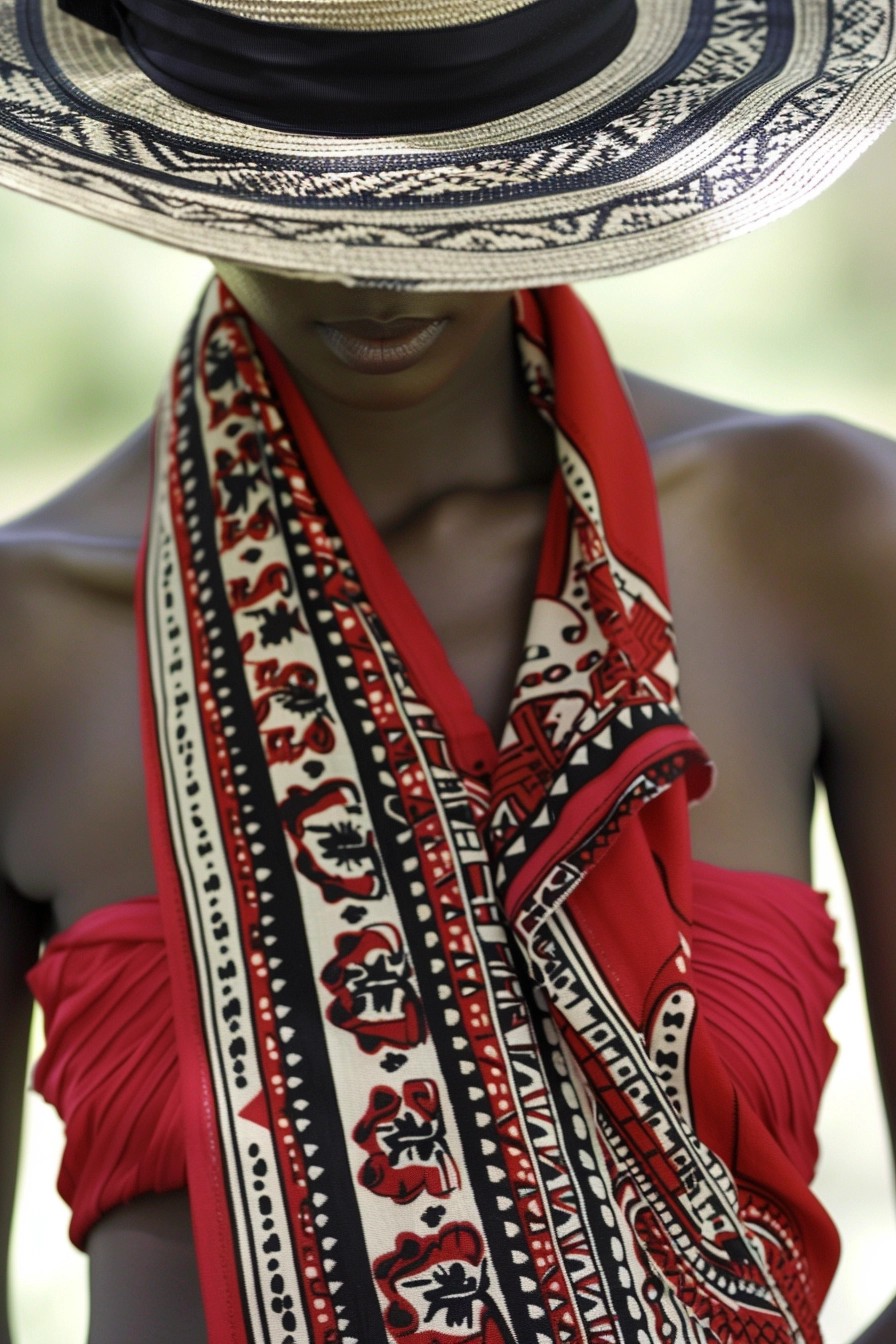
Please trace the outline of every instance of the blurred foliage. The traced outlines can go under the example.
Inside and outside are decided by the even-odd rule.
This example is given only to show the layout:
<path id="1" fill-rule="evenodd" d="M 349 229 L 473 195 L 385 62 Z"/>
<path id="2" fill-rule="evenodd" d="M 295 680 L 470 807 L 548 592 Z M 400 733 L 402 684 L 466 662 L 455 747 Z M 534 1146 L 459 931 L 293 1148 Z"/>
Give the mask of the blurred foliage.
<path id="1" fill-rule="evenodd" d="M 0 444 L 0 515 L 9 514 L 34 497 L 55 488 L 119 442 L 151 409 L 183 324 L 210 266 L 200 259 L 185 256 L 7 191 L 0 195 L 0 375 L 5 408 Z"/>
<path id="2" fill-rule="evenodd" d="M 599 316 L 620 361 L 668 381 L 739 403 L 783 411 L 822 410 L 896 434 L 896 381 L 892 367 L 896 337 L 896 250 L 892 220 L 896 217 L 896 131 L 891 129 L 832 188 L 803 208 L 754 233 L 669 266 L 583 287 L 586 297 Z"/>

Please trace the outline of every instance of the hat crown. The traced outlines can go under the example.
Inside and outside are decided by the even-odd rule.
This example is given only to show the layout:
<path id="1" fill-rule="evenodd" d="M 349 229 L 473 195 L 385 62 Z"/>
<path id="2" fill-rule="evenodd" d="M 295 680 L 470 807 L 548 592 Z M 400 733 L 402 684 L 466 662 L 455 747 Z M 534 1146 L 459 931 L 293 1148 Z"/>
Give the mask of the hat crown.
<path id="1" fill-rule="evenodd" d="M 345 135 L 360 138 L 435 134 L 500 120 L 564 93 L 610 64 L 630 40 L 637 18 L 636 0 L 501 0 L 504 12 L 480 17 L 497 0 L 415 0 L 416 11 L 430 18 L 449 12 L 455 21 L 475 10 L 477 19 L 415 28 L 331 28 L 294 22 L 297 15 L 329 9 L 347 17 L 408 18 L 408 7 L 391 0 L 229 0 L 231 10 L 206 0 L 58 0 L 60 8 L 118 39 L 153 82 L 190 104 L 254 126 L 319 135 Z M 277 15 L 273 20 L 261 16 L 262 8 Z"/>
<path id="2" fill-rule="evenodd" d="M 259 21 L 309 27 L 338 32 L 388 32 L 417 31 L 473 24 L 497 18 L 530 6 L 544 4 L 547 0 L 196 0 L 197 3 Z"/>
<path id="3" fill-rule="evenodd" d="M 751 228 L 820 191 L 896 114 L 896 0 L 451 0 L 2 0 L 6 20 L 0 32 L 0 181 L 189 249 L 244 263 L 367 284 L 469 289 L 511 288 L 602 275 L 671 259 Z"/>

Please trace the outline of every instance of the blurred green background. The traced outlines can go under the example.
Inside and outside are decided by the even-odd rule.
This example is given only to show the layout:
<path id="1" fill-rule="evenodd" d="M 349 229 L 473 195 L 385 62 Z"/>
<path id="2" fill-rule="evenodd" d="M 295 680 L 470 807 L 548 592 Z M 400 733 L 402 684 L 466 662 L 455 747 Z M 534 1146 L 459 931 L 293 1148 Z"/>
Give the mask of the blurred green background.
<path id="1" fill-rule="evenodd" d="M 896 131 L 889 132 L 826 194 L 779 222 L 703 254 L 631 276 L 582 286 L 620 362 L 685 386 L 758 407 L 826 410 L 896 433 L 896 312 Z M 7 515 L 34 492 L 51 487 L 112 447 L 150 408 L 186 315 L 209 267 L 202 261 L 9 193 L 0 194 L 0 279 L 3 319 L 0 325 L 0 374 L 6 396 L 0 447 L 0 515 Z"/>
<path id="2" fill-rule="evenodd" d="M 771 227 L 696 257 L 637 275 L 582 287 L 620 362 L 641 371 L 723 399 L 768 409 L 825 411 L 896 435 L 896 238 L 896 130 L 881 139 L 857 166 L 821 198 Z M 20 197 L 0 196 L 0 382 L 5 409 L 0 436 L 0 518 L 10 517 L 87 468 L 148 414 L 186 318 L 208 269 L 206 264 Z M 896 1286 L 896 1221 L 879 1102 L 875 1092 L 848 911 L 824 820 L 817 829 L 818 885 L 834 892 L 852 975 L 832 1017 L 841 1052 L 824 1106 L 819 1191 L 841 1225 L 845 1259 L 823 1319 L 828 1344 L 845 1344 Z M 51 1192 L 60 1140 L 58 1126 L 44 1105 L 29 1098 L 29 1133 L 14 1266 L 19 1344 L 81 1344 L 85 1315 L 83 1262 L 64 1240 L 66 1213 Z"/>

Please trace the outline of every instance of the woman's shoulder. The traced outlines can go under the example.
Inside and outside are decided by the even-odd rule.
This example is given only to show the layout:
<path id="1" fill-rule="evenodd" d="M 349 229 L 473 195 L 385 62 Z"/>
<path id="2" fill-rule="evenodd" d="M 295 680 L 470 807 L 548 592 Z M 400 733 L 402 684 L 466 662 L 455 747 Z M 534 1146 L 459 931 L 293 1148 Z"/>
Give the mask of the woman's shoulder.
<path id="1" fill-rule="evenodd" d="M 0 728 L 15 717 L 20 699 L 31 699 L 35 682 L 47 660 L 64 654 L 64 644 L 78 625 L 79 611 L 95 600 L 130 598 L 149 486 L 149 425 L 143 425 L 115 450 L 75 482 L 25 514 L 0 525 L 0 708 Z"/>
<path id="2" fill-rule="evenodd" d="M 753 548 L 760 538 L 777 551 L 813 553 L 820 545 L 829 558 L 832 549 L 851 542 L 864 551 L 871 543 L 891 541 L 896 533 L 896 441 L 825 414 L 771 414 L 695 395 L 630 373 L 625 380 L 651 453 L 660 493 L 679 490 L 696 495 L 713 529 L 722 524 L 733 542 L 748 539 Z"/>
<path id="3" fill-rule="evenodd" d="M 0 525 L 0 598 L 14 599 L 18 590 L 15 580 L 38 574 L 88 578 L 93 573 L 99 582 L 108 574 L 110 581 L 118 571 L 120 558 L 134 555 L 140 540 L 148 501 L 151 423 L 147 422 L 139 427 L 115 449 L 75 481 L 25 513 Z"/>
<path id="4" fill-rule="evenodd" d="M 721 620 L 753 621 L 760 612 L 765 623 L 754 635 L 787 645 L 814 689 L 828 736 L 848 724 L 850 740 L 856 741 L 855 725 L 869 723 L 868 706 L 896 662 L 896 627 L 892 595 L 896 588 L 896 443 L 884 436 L 826 416 L 764 414 L 681 394 L 633 379 L 632 394 L 650 444 L 656 478 L 672 589 L 686 590 L 703 620 L 723 602 Z"/>

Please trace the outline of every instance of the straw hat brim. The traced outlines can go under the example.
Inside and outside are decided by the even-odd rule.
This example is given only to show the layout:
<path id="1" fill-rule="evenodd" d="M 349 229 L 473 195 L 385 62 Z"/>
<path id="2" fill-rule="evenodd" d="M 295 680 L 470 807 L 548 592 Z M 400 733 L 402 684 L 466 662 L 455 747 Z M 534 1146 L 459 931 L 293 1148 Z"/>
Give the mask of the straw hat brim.
<path id="1" fill-rule="evenodd" d="M 350 283 L 446 290 L 501 289 L 595 278 L 670 260 L 756 227 L 817 194 L 855 159 L 896 115 L 896 0 L 718 0 L 707 23 L 707 6 L 687 0 L 640 0 L 635 33 L 623 52 L 603 72 L 556 98 L 503 119 L 437 134 L 361 139 L 263 129 L 197 108 L 165 91 L 140 70 L 117 40 L 60 11 L 53 0 L 0 0 L 0 183 L 185 250 L 256 266 Z"/>

